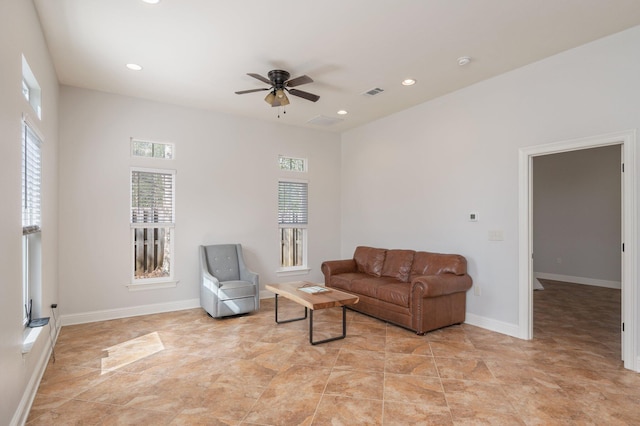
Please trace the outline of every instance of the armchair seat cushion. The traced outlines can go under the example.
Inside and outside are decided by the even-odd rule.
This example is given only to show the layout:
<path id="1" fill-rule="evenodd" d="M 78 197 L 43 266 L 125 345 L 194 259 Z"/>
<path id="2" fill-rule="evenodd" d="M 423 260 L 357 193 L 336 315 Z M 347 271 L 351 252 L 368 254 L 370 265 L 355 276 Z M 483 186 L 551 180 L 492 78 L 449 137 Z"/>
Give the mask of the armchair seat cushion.
<path id="1" fill-rule="evenodd" d="M 218 292 L 218 296 L 221 300 L 225 300 L 238 298 L 245 297 L 251 297 L 256 295 L 256 287 L 253 283 L 245 281 L 225 281 L 220 287 Z"/>

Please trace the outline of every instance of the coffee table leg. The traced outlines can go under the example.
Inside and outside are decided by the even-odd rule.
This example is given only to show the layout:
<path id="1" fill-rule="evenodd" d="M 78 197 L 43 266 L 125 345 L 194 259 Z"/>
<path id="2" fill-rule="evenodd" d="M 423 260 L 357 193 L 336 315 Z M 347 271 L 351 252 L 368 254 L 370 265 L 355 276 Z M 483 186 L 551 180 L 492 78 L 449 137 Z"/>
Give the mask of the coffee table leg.
<path id="1" fill-rule="evenodd" d="M 346 307 L 342 305 L 342 335 L 340 336 L 330 338 L 318 341 L 313 342 L 313 310 L 310 311 L 309 334 L 310 344 L 315 345 L 319 344 L 333 341 L 343 339 L 346 337 Z M 277 307 L 277 302 L 276 305 Z"/>
<path id="2" fill-rule="evenodd" d="M 275 297 L 275 322 L 279 324 L 297 321 L 302 320 L 306 320 L 308 311 L 307 307 L 304 307 L 305 311 L 304 317 L 278 321 L 278 295 L 276 292 Z"/>

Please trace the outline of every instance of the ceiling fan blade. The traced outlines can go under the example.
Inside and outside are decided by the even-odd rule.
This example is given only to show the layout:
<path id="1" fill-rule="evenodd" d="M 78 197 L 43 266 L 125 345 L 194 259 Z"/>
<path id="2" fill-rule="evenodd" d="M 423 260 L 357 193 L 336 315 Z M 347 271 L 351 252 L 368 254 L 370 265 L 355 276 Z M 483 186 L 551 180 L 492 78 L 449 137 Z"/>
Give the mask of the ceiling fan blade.
<path id="1" fill-rule="evenodd" d="M 304 84 L 312 83 L 314 79 L 312 79 L 306 75 L 303 75 L 289 80 L 284 84 L 288 87 L 293 87 L 298 86 Z"/>
<path id="2" fill-rule="evenodd" d="M 248 73 L 246 74 L 257 79 L 267 84 L 272 85 L 273 83 L 268 79 L 258 74 L 254 73 Z"/>
<path id="3" fill-rule="evenodd" d="M 299 90 L 295 89 L 291 89 L 287 91 L 292 95 L 300 97 L 308 100 L 314 102 L 318 101 L 320 98 L 320 96 L 314 94 Z"/>
<path id="4" fill-rule="evenodd" d="M 240 91 L 237 91 L 234 93 L 239 94 L 243 94 L 256 92 L 261 91 L 271 90 L 268 88 L 261 88 L 259 89 L 252 89 Z"/>

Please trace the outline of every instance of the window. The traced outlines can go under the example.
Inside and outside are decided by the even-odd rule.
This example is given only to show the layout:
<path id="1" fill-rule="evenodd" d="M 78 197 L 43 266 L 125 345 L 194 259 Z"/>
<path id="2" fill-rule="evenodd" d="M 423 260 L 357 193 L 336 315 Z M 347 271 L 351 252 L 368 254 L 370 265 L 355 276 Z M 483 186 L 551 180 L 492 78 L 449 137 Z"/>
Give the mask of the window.
<path id="1" fill-rule="evenodd" d="M 280 180 L 278 187 L 278 219 L 280 238 L 280 267 L 283 269 L 299 269 L 306 268 L 307 261 L 306 257 L 307 241 L 308 209 L 308 183 L 304 181 L 284 180 Z"/>
<path id="2" fill-rule="evenodd" d="M 132 138 L 131 141 L 132 156 L 141 157 L 145 157 L 167 159 L 173 159 L 173 155 L 174 149 L 173 144 L 138 140 Z"/>
<path id="3" fill-rule="evenodd" d="M 30 99 L 30 90 L 29 86 L 26 81 L 26 80 L 23 79 L 22 82 L 22 91 L 23 95 L 28 102 Z"/>
<path id="4" fill-rule="evenodd" d="M 307 163 L 306 159 L 300 158 L 287 157 L 280 155 L 279 158 L 279 166 L 280 170 L 292 171 L 301 172 L 307 172 Z"/>
<path id="5" fill-rule="evenodd" d="M 35 314 L 40 312 L 40 278 L 41 274 L 40 243 L 41 217 L 41 139 L 25 119 L 22 125 L 22 222 L 23 237 L 22 246 L 23 278 L 22 280 L 24 313 L 23 321 L 27 323 L 27 310 L 31 305 L 30 300 L 35 298 L 35 306 L 30 307 Z"/>
<path id="6" fill-rule="evenodd" d="M 22 92 L 24 97 L 36 113 L 39 119 L 41 117 L 41 88 L 23 54 L 22 59 Z"/>
<path id="7" fill-rule="evenodd" d="M 172 260 L 175 222 L 174 202 L 175 198 L 175 171 L 171 170 L 141 169 L 135 167 L 131 172 L 131 210 L 130 214 L 132 238 L 133 268 L 133 276 L 132 283 L 137 284 L 173 281 L 174 273 Z"/>

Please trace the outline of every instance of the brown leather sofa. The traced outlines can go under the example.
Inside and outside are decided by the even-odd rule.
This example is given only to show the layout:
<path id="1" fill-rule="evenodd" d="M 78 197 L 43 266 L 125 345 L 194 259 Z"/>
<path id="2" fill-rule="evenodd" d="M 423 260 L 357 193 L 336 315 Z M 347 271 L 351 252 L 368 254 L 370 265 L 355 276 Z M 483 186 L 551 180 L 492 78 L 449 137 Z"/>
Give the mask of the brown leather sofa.
<path id="1" fill-rule="evenodd" d="M 353 259 L 326 261 L 322 263 L 322 271 L 325 277 L 325 286 L 342 290 L 359 296 L 359 302 L 349 308 L 414 331 L 421 335 L 429 331 L 447 326 L 464 322 L 466 309 L 466 292 L 472 287 L 472 279 L 467 273 L 467 262 L 463 256 L 454 254 L 441 254 L 409 250 L 387 249 L 359 246 L 355 251 Z"/>

